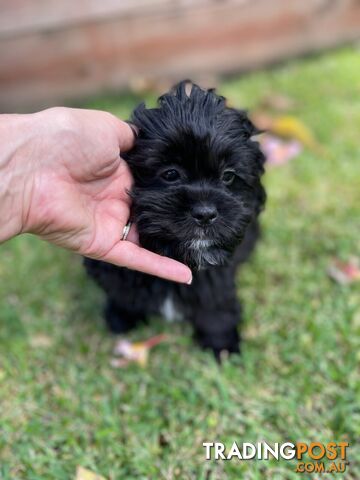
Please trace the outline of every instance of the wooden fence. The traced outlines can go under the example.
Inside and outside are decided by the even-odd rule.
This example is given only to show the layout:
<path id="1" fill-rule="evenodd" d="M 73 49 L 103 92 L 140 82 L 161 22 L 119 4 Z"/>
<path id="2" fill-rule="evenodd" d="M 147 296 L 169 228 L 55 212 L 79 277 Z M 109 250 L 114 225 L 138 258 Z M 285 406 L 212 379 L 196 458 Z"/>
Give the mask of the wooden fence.
<path id="1" fill-rule="evenodd" d="M 127 86 L 138 79 L 155 80 L 159 79 L 176 80 L 188 77 L 197 78 L 201 75 L 230 73 L 257 67 L 297 55 L 334 46 L 360 37 L 360 0 L 94 0 L 0 0 L 0 111 L 13 111 L 44 107 L 67 100 L 86 96 L 101 91 L 114 91 Z"/>

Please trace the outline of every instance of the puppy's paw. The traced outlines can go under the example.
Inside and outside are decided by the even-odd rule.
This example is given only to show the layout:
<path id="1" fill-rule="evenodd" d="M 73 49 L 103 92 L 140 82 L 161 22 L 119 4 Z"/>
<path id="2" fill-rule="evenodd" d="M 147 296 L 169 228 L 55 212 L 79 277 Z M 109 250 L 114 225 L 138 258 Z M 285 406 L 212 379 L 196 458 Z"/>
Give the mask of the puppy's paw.
<path id="1" fill-rule="evenodd" d="M 224 359 L 231 354 L 240 354 L 240 339 L 239 334 L 236 328 L 224 332 L 208 333 L 200 332 L 196 332 L 196 338 L 198 342 L 203 349 L 208 349 L 212 350 L 216 359 L 219 363 Z"/>
<path id="2" fill-rule="evenodd" d="M 212 348 L 213 353 L 216 360 L 219 364 L 220 364 L 227 359 L 231 355 L 237 354 L 238 356 L 240 353 L 240 345 L 238 342 L 236 345 L 232 346 L 229 348 L 224 349 Z"/>

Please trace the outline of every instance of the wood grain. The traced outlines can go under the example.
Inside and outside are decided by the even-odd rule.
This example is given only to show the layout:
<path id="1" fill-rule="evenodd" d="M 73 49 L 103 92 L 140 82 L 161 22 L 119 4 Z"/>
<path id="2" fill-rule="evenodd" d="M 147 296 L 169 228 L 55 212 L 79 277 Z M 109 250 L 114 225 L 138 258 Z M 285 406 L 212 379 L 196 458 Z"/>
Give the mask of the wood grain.
<path id="1" fill-rule="evenodd" d="M 21 111 L 48 106 L 67 100 L 86 96 L 101 91 L 116 91 L 139 79 L 175 81 L 184 78 L 236 72 L 257 67 L 297 55 L 334 46 L 360 37 L 360 2 L 355 0 L 201 0 L 194 2 L 187 0 L 101 0 L 85 0 L 56 2 L 52 0 L 0 0 L 0 107 L 2 111 Z"/>

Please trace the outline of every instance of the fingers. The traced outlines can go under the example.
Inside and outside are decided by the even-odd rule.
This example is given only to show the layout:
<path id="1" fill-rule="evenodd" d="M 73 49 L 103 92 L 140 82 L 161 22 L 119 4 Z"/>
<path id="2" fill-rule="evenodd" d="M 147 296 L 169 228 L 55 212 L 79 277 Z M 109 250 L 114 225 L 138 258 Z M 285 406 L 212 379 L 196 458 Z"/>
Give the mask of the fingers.
<path id="1" fill-rule="evenodd" d="M 157 276 L 165 279 L 181 283 L 190 284 L 192 280 L 192 274 L 190 269 L 183 264 L 170 258 L 159 255 L 149 251 L 129 241 L 119 241 L 105 257 L 101 258 L 101 260 L 120 266 Z"/>

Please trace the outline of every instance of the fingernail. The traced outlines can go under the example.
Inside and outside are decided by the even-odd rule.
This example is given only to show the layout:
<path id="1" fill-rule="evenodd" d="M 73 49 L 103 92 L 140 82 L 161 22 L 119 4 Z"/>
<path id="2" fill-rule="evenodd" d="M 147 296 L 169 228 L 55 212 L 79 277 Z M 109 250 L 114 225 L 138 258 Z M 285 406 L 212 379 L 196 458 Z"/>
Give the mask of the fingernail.
<path id="1" fill-rule="evenodd" d="M 127 123 L 131 129 L 136 139 L 138 137 L 139 133 L 139 129 L 134 124 L 129 121 L 125 121 L 125 123 Z"/>
<path id="2" fill-rule="evenodd" d="M 187 285 L 191 285 L 192 283 L 193 278 L 191 274 L 191 276 L 189 280 L 188 279 Z"/>

